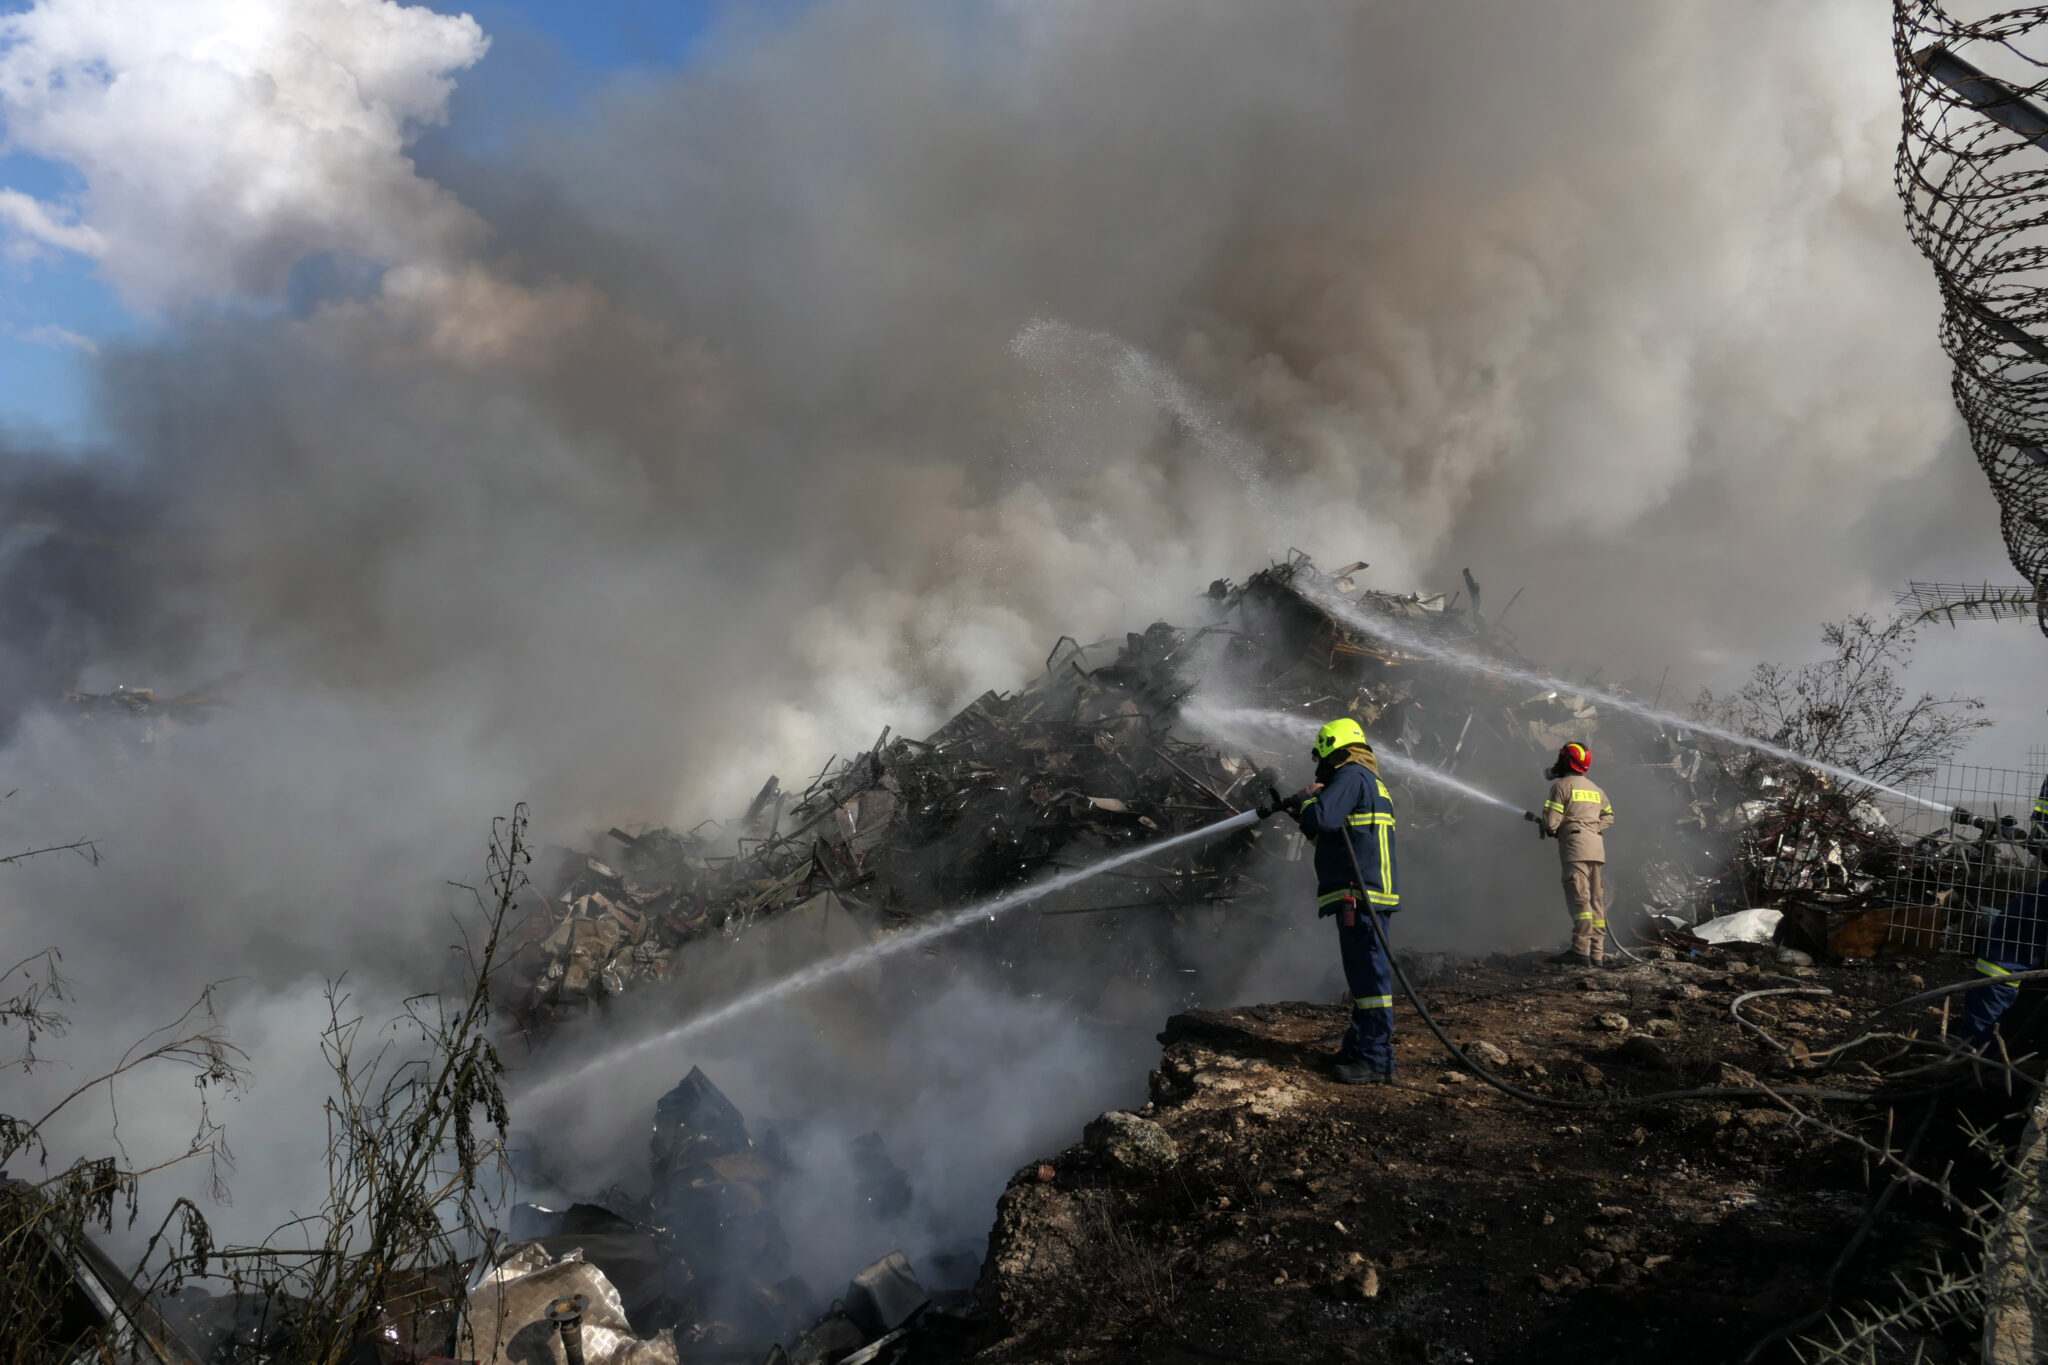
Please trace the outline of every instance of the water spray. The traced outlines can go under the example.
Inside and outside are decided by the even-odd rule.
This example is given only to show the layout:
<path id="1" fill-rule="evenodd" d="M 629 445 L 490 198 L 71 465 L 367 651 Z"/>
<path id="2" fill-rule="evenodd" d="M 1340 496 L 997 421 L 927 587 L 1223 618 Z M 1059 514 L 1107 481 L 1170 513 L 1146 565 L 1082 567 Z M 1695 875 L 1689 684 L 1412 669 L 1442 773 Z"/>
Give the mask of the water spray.
<path id="1" fill-rule="evenodd" d="M 728 1021 L 860 969 L 981 923 L 990 922 L 1019 907 L 1133 863 L 1159 856 L 1173 849 L 1228 834 L 1259 822 L 1259 811 L 1246 811 L 1189 832 L 1137 846 L 1098 862 L 1070 870 L 943 916 L 795 972 L 658 1033 L 602 1052 L 578 1067 L 541 1082 L 519 1098 L 544 1104 L 585 1076 L 616 1065 L 642 1053 L 684 1041 Z"/>
<path id="2" fill-rule="evenodd" d="M 1196 699 L 1182 709 L 1182 717 L 1198 729 L 1224 733 L 1234 730 L 1262 730 L 1283 736 L 1288 744 L 1298 743 L 1304 748 L 1314 739 L 1318 728 L 1315 722 L 1294 713 L 1265 709 L 1216 706 Z M 1374 751 L 1381 770 L 1394 775 L 1438 786 L 1461 796 L 1515 814 L 1529 814 L 1520 807 L 1457 778 L 1397 753 Z"/>
<path id="3" fill-rule="evenodd" d="M 1848 782 L 1880 791 L 1897 799 L 1931 809 L 1947 811 L 1947 806 L 1867 777 L 1848 768 L 1818 760 L 1784 747 L 1690 717 L 1650 706 L 1636 700 L 1505 663 L 1500 660 L 1443 644 L 1360 610 L 1355 604 L 1328 594 L 1316 593 L 1310 599 L 1350 626 L 1409 653 L 1425 656 L 1458 668 L 1593 698 L 1617 709 L 1655 722 L 1697 732 Z"/>

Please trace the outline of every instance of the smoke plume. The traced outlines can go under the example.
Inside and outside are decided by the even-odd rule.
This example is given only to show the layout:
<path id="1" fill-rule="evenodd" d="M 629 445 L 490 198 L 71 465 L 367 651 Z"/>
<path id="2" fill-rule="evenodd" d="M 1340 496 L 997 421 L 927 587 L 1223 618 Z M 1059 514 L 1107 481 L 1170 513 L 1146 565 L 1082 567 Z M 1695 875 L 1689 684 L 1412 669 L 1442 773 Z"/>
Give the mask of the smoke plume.
<path id="1" fill-rule="evenodd" d="M 487 817 L 527 798 L 545 836 L 733 812 L 771 771 L 791 782 L 888 725 L 916 734 L 986 687 L 1014 688 L 1062 633 L 1089 638 L 1190 615 L 1190 594 L 1298 545 L 1383 587 L 1440 586 L 1471 564 L 1548 666 L 1704 682 L 1804 643 L 1821 617 L 1874 604 L 1933 544 L 1998 546 L 1988 502 L 1958 458 L 1932 284 L 1904 235 L 1889 178 L 1897 115 L 1885 10 L 1851 3 L 1435 4 L 1092 0 L 971 7 L 827 0 L 782 23 L 722 29 L 682 69 L 619 83 L 562 118 L 466 100 L 459 74 L 488 56 L 476 24 L 378 0 L 268 0 L 119 24 L 76 0 L 43 0 L 0 29 L 9 145 L 72 164 L 81 186 L 69 199 L 0 198 L 17 250 L 85 253 L 137 304 L 165 308 L 160 334 L 95 360 L 102 427 L 91 449 L 55 460 L 7 447 L 9 608 L 0 618 L 17 844 L 49 832 L 100 836 L 105 866 L 30 865 L 9 874 L 22 940 L 63 943 L 99 1017 L 74 1048 L 130 1035 L 200 980 L 237 977 L 235 1018 L 259 1030 L 258 1084 L 302 1069 L 310 984 L 344 970 L 385 995 L 436 981 L 444 877 L 475 877 Z M 168 694 L 232 673 L 237 707 L 123 763 L 41 704 L 59 686 L 147 683 Z M 1075 1044 L 1079 1084 L 1031 1050 L 1066 1047 L 1055 1022 L 965 1024 L 961 995 L 935 1005 L 950 1046 L 986 1041 L 985 1077 L 1098 1100 L 1130 1078 Z M 987 1164 L 942 1176 L 971 1224 L 1028 1142 L 970 1095 L 938 1107 Z M 770 1105 L 803 1089 L 763 1051 L 735 1093 Z M 1495 904 L 1549 904 L 1549 878 L 1495 887 Z M 617 1135 L 634 1133 L 654 1090 L 617 1099 Z M 291 1186 L 281 1167 L 244 1202 L 275 1205 Z M 517 130 L 478 152 L 464 121 Z"/>

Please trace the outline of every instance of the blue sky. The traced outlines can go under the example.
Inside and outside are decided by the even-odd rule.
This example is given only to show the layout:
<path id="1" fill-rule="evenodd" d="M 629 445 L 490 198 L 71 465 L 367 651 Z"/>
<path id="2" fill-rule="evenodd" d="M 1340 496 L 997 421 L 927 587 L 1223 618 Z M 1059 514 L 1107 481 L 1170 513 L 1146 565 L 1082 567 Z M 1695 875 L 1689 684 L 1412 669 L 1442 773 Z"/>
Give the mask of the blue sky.
<path id="1" fill-rule="evenodd" d="M 789 0 L 731 6 L 712 0 L 490 0 L 474 5 L 435 3 L 436 11 L 473 14 L 493 41 L 491 51 L 478 66 L 460 76 L 446 136 L 468 151 L 488 155 L 497 145 L 503 115 L 515 103 L 530 109 L 574 106 L 605 80 L 635 69 L 661 69 L 686 63 L 728 7 L 750 14 L 787 10 Z M 152 322 L 132 314 L 83 257 L 51 254 L 26 262 L 0 257 L 0 428 L 15 436 L 67 444 L 91 439 L 90 357 L 72 338 L 100 346 L 148 336 Z M 0 184 L 43 200 L 77 190 L 77 178 L 65 167 L 20 154 L 0 156 Z M 0 15 L 29 8 L 19 0 L 0 0 Z"/>

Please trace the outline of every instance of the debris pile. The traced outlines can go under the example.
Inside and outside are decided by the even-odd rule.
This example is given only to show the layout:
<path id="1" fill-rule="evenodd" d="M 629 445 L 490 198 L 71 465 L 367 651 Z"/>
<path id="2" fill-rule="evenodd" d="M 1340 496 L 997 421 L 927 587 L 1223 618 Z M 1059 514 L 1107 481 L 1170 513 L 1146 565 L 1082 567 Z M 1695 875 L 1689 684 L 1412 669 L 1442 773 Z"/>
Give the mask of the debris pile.
<path id="1" fill-rule="evenodd" d="M 606 1329 L 638 1336 L 610 1342 L 607 1362 L 636 1365 L 675 1361 L 678 1339 L 686 1356 L 716 1347 L 738 1357 L 763 1359 L 776 1341 L 795 1341 L 795 1360 L 834 1358 L 897 1332 L 933 1304 L 905 1256 L 895 1251 L 855 1275 L 831 1310 L 790 1268 L 791 1248 L 784 1227 L 783 1191 L 801 1168 L 784 1131 L 771 1125 L 755 1144 L 742 1114 L 701 1069 L 695 1068 L 656 1103 L 647 1194 L 634 1199 L 613 1191 L 610 1206 L 578 1203 L 560 1211 L 527 1204 L 515 1208 L 511 1233 L 518 1241 L 482 1283 L 504 1282 L 507 1296 L 528 1274 L 545 1274 L 547 1294 L 524 1294 L 507 1322 L 534 1321 L 537 1305 L 576 1291 L 610 1307 Z M 890 1159 L 879 1133 L 855 1138 L 848 1153 L 875 1237 L 886 1237 L 913 1197 L 907 1179 Z M 491 1339 L 509 1343 L 518 1332 L 514 1325 Z M 478 1360 L 492 1359 L 479 1338 Z M 472 1319 L 478 1293 L 470 1292 Z"/>
<path id="2" fill-rule="evenodd" d="M 1676 751 L 1669 768 L 1684 806 L 1675 837 L 1662 842 L 1642 870 L 1644 934 L 1681 947 L 1697 940 L 1694 930 L 1715 919 L 1772 911 L 1773 939 L 1806 952 L 1847 959 L 1968 950 L 1979 934 L 1983 916 L 1997 911 L 2048 872 L 2048 841 L 2010 816 L 1983 817 L 1961 809 L 1917 832 L 1900 826 L 1869 799 L 1823 777 L 1667 733 L 1656 742 Z"/>
<path id="3" fill-rule="evenodd" d="M 600 850 L 560 854 L 539 877 L 545 903 L 523 930 L 508 1005 L 531 1035 L 584 1015 L 635 987 L 675 977 L 679 956 L 700 939 L 737 939 L 778 918 L 801 921 L 800 951 L 835 951 L 918 917 L 999 893 L 1047 871 L 1158 837 L 1181 833 L 1257 804 L 1277 775 L 1265 762 L 1300 759 L 1296 744 L 1252 758 L 1193 737 L 1180 712 L 1197 690 L 1244 707 L 1323 717 L 1348 711 L 1366 723 L 1381 748 L 1449 773 L 1483 750 L 1527 759 L 1598 731 L 1599 710 L 1581 697 L 1542 692 L 1405 653 L 1341 622 L 1315 599 L 1339 593 L 1363 610 L 1526 669 L 1507 632 L 1451 599 L 1360 590 L 1353 577 L 1363 563 L 1326 576 L 1299 552 L 1238 585 L 1219 579 L 1199 601 L 1203 623 L 1184 627 L 1161 622 L 1114 642 L 1058 641 L 1041 675 L 1014 694 L 985 693 L 924 740 L 884 733 L 867 751 L 833 761 L 799 792 L 770 777 L 740 819 L 686 831 L 610 829 Z M 1065 898 L 1068 912 L 1265 905 L 1276 891 L 1271 861 L 1297 856 L 1254 829 Z M 1416 829 L 1463 819 L 1458 799 L 1426 785 L 1402 790 L 1403 825 Z"/>

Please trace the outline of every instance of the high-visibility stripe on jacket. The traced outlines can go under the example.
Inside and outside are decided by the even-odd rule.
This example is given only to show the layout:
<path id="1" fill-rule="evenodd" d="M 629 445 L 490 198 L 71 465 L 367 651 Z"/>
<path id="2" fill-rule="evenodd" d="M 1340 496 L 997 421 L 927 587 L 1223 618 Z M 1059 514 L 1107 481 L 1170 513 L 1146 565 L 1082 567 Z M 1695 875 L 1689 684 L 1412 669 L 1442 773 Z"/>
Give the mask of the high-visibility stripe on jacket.
<path id="1" fill-rule="evenodd" d="M 1297 818 L 1302 832 L 1314 842 L 1319 908 L 1362 892 L 1371 905 L 1385 912 L 1399 907 L 1396 849 L 1396 820 L 1387 786 L 1363 762 L 1347 761 L 1338 768 L 1322 791 L 1304 803 Z M 1340 840 L 1320 836 L 1340 834 L 1349 840 L 1358 868 Z"/>

